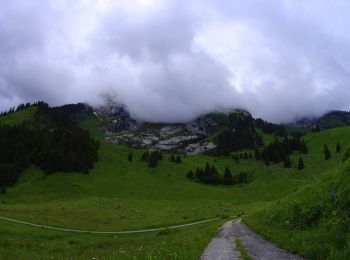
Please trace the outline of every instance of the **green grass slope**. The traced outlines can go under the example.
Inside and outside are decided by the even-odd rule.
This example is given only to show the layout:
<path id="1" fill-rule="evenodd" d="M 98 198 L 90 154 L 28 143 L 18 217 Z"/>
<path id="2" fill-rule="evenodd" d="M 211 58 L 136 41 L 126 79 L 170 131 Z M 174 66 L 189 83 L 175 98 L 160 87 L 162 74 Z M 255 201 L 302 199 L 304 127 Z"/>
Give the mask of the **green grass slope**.
<path id="1" fill-rule="evenodd" d="M 311 153 L 306 162 L 310 164 L 313 160 L 321 165 L 312 167 L 314 177 L 306 181 L 304 185 L 299 188 L 297 192 L 291 194 L 282 199 L 277 201 L 261 211 L 246 217 L 245 221 L 258 232 L 279 245 L 293 252 L 301 254 L 311 259 L 349 259 L 350 255 L 350 234 L 349 230 L 350 226 L 350 166 L 349 162 L 342 163 L 342 159 L 343 153 L 335 154 L 333 151 L 333 156 L 329 162 L 332 167 L 321 175 L 316 175 L 324 169 L 321 163 L 325 161 L 320 155 L 324 144 L 334 144 L 338 141 L 343 143 L 345 146 L 349 144 L 350 136 L 350 128 L 345 127 L 308 135 L 305 139 L 307 140 L 311 151 L 318 151 L 318 153 Z"/>
<path id="2" fill-rule="evenodd" d="M 25 109 L 18 112 L 7 114 L 9 115 L 1 116 L 0 119 L 0 124 L 4 124 L 13 126 L 22 122 L 25 121 L 32 119 L 35 114 L 36 113 L 38 108 L 34 106 Z"/>

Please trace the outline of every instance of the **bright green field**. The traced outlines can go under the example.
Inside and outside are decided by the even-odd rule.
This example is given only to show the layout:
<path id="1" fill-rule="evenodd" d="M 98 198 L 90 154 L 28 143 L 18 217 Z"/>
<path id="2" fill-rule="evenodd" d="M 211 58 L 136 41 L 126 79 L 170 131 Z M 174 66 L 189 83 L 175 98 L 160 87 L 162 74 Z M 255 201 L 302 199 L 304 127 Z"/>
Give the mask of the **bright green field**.
<path id="1" fill-rule="evenodd" d="M 243 213 L 243 218 L 251 219 L 266 208 L 272 207 L 281 199 L 297 192 L 305 186 L 313 182 L 329 170 L 340 164 L 342 155 L 338 154 L 329 161 L 325 161 L 322 154 L 323 144 L 327 143 L 333 152 L 337 140 L 344 146 L 350 141 L 350 128 L 345 128 L 332 130 L 325 132 L 308 134 L 305 139 L 309 147 L 309 155 L 303 156 L 306 167 L 302 172 L 294 169 L 284 170 L 280 164 L 267 167 L 262 163 L 252 160 L 240 160 L 239 165 L 229 157 L 216 158 L 203 156 L 189 156 L 183 159 L 181 164 L 174 164 L 168 160 L 166 155 L 157 168 L 152 169 L 139 160 L 143 151 L 133 151 L 133 162 L 126 161 L 130 148 L 104 143 L 102 134 L 96 128 L 101 122 L 97 119 L 91 119 L 84 122 L 82 126 L 89 129 L 94 136 L 100 140 L 99 160 L 89 175 L 57 173 L 47 176 L 34 166 L 24 172 L 18 184 L 8 189 L 6 195 L 0 195 L 0 215 L 38 224 L 75 229 L 103 231 L 112 231 L 133 230 L 157 227 L 164 227 L 217 217 L 223 218 L 221 220 L 182 229 L 145 234 L 125 235 L 113 235 L 73 234 L 56 231 L 49 231 L 2 221 L 0 223 L 0 255 L 8 259 L 46 259 L 50 257 L 57 259 L 92 259 L 138 258 L 153 259 L 198 259 L 211 237 L 227 218 L 232 218 Z M 227 165 L 235 175 L 244 170 L 253 175 L 253 179 L 249 184 L 229 186 L 208 186 L 188 180 L 185 174 L 191 169 L 204 166 L 207 161 L 214 165 L 222 172 Z M 294 155 L 292 159 L 295 164 L 300 155 Z"/>

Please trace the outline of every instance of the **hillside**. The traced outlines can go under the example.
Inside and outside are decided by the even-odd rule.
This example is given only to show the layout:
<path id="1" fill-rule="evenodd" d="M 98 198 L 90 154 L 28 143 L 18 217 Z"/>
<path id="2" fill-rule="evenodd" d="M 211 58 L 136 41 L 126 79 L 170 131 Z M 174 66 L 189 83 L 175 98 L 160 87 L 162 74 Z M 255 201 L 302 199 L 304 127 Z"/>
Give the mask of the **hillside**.
<path id="1" fill-rule="evenodd" d="M 219 219 L 209 223 L 186 228 L 145 234 L 107 235 L 79 234 L 43 230 L 11 223 L 0 225 L 0 254 L 8 259 L 45 258 L 49 255 L 55 258 L 74 258 L 78 259 L 95 258 L 107 259 L 109 258 L 152 257 L 156 259 L 197 259 L 218 227 L 227 219 L 240 216 L 256 229 L 266 235 L 266 231 L 257 224 L 272 211 L 276 211 L 282 201 L 292 201 L 293 196 L 301 197 L 301 193 L 317 180 L 321 180 L 341 164 L 342 152 L 337 155 L 334 151 L 337 141 L 345 148 L 350 141 L 348 128 L 336 129 L 318 133 L 307 134 L 304 139 L 309 148 L 309 154 L 302 155 L 306 168 L 301 171 L 296 169 L 297 161 L 302 154 L 296 153 L 291 154 L 292 168 L 284 170 L 283 163 L 273 164 L 266 168 L 264 161 L 240 158 L 239 163 L 230 156 L 182 155 L 182 163 L 175 164 L 170 159 L 172 153 L 165 153 L 157 168 L 151 168 L 140 159 L 145 150 L 109 143 L 102 131 L 106 121 L 89 113 L 78 125 L 90 131 L 92 136 L 100 141 L 98 153 L 99 159 L 87 175 L 58 172 L 48 175 L 34 165 L 23 172 L 17 184 L 6 189 L 6 193 L 0 195 L 0 215 L 34 223 L 73 229 L 105 231 L 133 230 L 157 227 L 163 227 L 219 217 Z M 252 176 L 250 183 L 231 185 L 206 185 L 188 179 L 186 175 L 189 170 L 204 166 L 208 162 L 215 166 L 221 175 L 228 166 L 234 175 L 245 172 Z M 333 155 L 330 160 L 324 160 L 322 150 L 325 143 L 329 145 Z M 302 248 L 279 243 L 287 248 L 304 255 L 312 255 Z M 263 134 L 263 141 L 274 140 L 273 135 Z M 27 248 L 26 253 L 16 250 L 18 246 Z M 128 161 L 128 156 L 131 152 L 133 161 Z M 277 235 L 271 239 L 278 241 Z M 67 250 L 61 251 L 62 246 Z M 274 227 L 270 224 L 272 232 Z M 311 202 L 315 197 L 310 197 Z M 322 254 L 327 255 L 328 251 Z"/>
<path id="2" fill-rule="evenodd" d="M 22 105 L 17 108 L 16 112 L 12 111 L 2 116 L 0 123 L 0 145 L 2 148 L 0 151 L 0 187 L 4 192 L 6 187 L 14 185 L 17 181 L 21 173 L 31 165 L 35 165 L 47 174 L 49 174 L 59 171 L 68 172 L 80 172 L 88 174 L 89 169 L 93 168 L 94 163 L 97 159 L 98 142 L 91 138 L 89 132 L 80 128 L 75 125 L 75 116 L 86 110 L 82 104 L 51 108 L 41 101 L 36 104 L 26 106 Z"/>
<path id="3" fill-rule="evenodd" d="M 307 117 L 303 117 L 299 119 L 295 122 L 291 124 L 288 125 L 292 126 L 295 126 L 305 128 L 311 128 L 316 126 L 319 128 L 324 129 L 328 129 L 341 127 L 348 126 L 350 125 L 350 112 L 344 111 L 339 111 L 335 110 L 337 111 L 331 111 L 325 114 L 320 117 L 310 117 L 312 118 Z"/>
<path id="4" fill-rule="evenodd" d="M 339 154 L 333 153 L 332 159 L 335 163 L 334 167 L 328 170 L 320 176 L 315 176 L 312 180 L 307 182 L 295 192 L 276 202 L 270 205 L 266 209 L 245 218 L 247 223 L 260 233 L 277 244 L 291 251 L 304 255 L 311 259 L 348 259 L 350 255 L 349 252 L 349 207 L 349 193 L 350 189 L 349 182 L 349 161 L 342 162 L 344 151 Z M 349 145 L 350 135 L 350 128 L 345 127 L 313 134 L 306 137 L 309 143 L 317 140 L 318 144 L 339 140 L 345 141 L 344 144 Z M 313 149 L 317 149 L 316 145 Z"/>
<path id="5" fill-rule="evenodd" d="M 332 111 L 322 116 L 321 118 L 317 120 L 317 124 L 321 126 L 322 128 L 327 129 L 341 127 L 350 125 L 350 113 L 345 111 Z"/>

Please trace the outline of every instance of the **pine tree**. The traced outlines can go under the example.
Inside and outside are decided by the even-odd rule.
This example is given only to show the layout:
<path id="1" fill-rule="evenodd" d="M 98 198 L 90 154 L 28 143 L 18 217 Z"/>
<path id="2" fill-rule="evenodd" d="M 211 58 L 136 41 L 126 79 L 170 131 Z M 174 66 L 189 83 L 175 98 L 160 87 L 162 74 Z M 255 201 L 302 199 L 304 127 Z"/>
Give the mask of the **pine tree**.
<path id="1" fill-rule="evenodd" d="M 244 154 L 244 159 L 248 159 L 248 153 L 246 151 Z"/>
<path id="2" fill-rule="evenodd" d="M 211 174 L 208 179 L 210 179 L 207 181 L 211 184 L 218 184 L 222 182 L 220 177 L 218 171 L 215 166 L 212 166 L 211 169 Z"/>
<path id="3" fill-rule="evenodd" d="M 194 174 L 192 170 L 190 170 L 187 174 L 187 178 L 192 179 L 194 179 Z"/>
<path id="4" fill-rule="evenodd" d="M 150 157 L 149 151 L 147 151 L 143 153 L 141 159 L 142 161 L 147 162 L 149 161 L 149 157 Z"/>
<path id="5" fill-rule="evenodd" d="M 239 164 L 239 158 L 237 156 L 236 160 L 236 164 Z"/>
<path id="6" fill-rule="evenodd" d="M 211 174 L 211 168 L 209 163 L 207 161 L 205 167 L 204 173 L 205 171 L 205 175 L 207 175 L 207 176 Z"/>
<path id="7" fill-rule="evenodd" d="M 154 156 L 151 156 L 149 157 L 148 166 L 153 168 L 157 167 L 158 163 L 158 158 Z"/>
<path id="8" fill-rule="evenodd" d="M 286 157 L 285 161 L 284 162 L 284 168 L 291 168 L 292 164 L 291 166 L 291 161 L 289 157 Z"/>
<path id="9" fill-rule="evenodd" d="M 133 160 L 132 155 L 130 152 L 128 156 L 128 161 L 132 162 L 131 161 Z"/>
<path id="10" fill-rule="evenodd" d="M 312 129 L 313 132 L 320 132 L 320 130 L 321 130 L 319 125 L 315 125 Z"/>
<path id="11" fill-rule="evenodd" d="M 175 162 L 175 156 L 172 154 L 170 158 L 170 161 Z"/>
<path id="12" fill-rule="evenodd" d="M 305 140 L 302 140 L 300 150 L 303 154 L 307 154 L 308 153 L 308 149 L 304 141 Z"/>
<path id="13" fill-rule="evenodd" d="M 175 160 L 175 164 L 176 163 L 178 164 L 182 162 L 182 160 L 180 156 L 178 154 Z"/>
<path id="14" fill-rule="evenodd" d="M 324 154 L 325 160 L 329 160 L 331 157 L 331 155 L 330 150 L 329 150 L 327 145 L 324 145 Z"/>
<path id="15" fill-rule="evenodd" d="M 248 176 L 246 172 L 241 172 L 240 174 L 239 172 L 238 181 L 240 183 L 246 183 L 248 180 Z"/>
<path id="16" fill-rule="evenodd" d="M 336 149 L 336 153 L 339 153 L 341 151 L 341 147 L 339 142 L 337 142 Z"/>
<path id="17" fill-rule="evenodd" d="M 233 179 L 232 174 L 229 167 L 227 167 L 225 168 L 224 177 L 224 184 L 228 185 L 232 185 L 233 183 Z"/>
<path id="18" fill-rule="evenodd" d="M 300 170 L 304 169 L 305 167 L 304 163 L 302 158 L 300 156 L 297 169 Z"/>

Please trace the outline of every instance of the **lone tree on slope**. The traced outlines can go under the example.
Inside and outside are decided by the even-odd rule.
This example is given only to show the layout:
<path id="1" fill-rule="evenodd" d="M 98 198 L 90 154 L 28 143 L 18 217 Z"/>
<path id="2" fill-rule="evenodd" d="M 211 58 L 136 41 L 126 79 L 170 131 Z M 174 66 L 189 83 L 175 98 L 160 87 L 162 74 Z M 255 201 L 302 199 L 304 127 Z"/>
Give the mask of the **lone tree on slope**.
<path id="1" fill-rule="evenodd" d="M 324 145 L 324 152 L 323 150 L 324 154 L 325 160 L 329 160 L 331 158 L 331 154 L 330 150 L 329 150 L 327 145 Z"/>
<path id="2" fill-rule="evenodd" d="M 130 152 L 128 156 L 128 161 L 130 161 L 130 163 L 133 159 L 131 152 Z"/>
<path id="3" fill-rule="evenodd" d="M 224 184 L 229 185 L 233 184 L 233 179 L 232 174 L 229 167 L 227 167 L 225 168 L 224 177 Z"/>
<path id="4" fill-rule="evenodd" d="M 337 142 L 336 149 L 336 153 L 339 153 L 341 150 L 341 146 L 339 142 Z"/>
<path id="5" fill-rule="evenodd" d="M 178 164 L 182 162 L 182 160 L 180 156 L 178 154 L 175 160 L 175 164 L 176 163 Z"/>
<path id="6" fill-rule="evenodd" d="M 292 164 L 291 166 L 291 161 L 289 157 L 286 157 L 285 161 L 284 162 L 284 168 L 291 168 Z"/>
<path id="7" fill-rule="evenodd" d="M 302 158 L 299 159 L 299 160 L 297 169 L 300 170 L 304 169 L 305 167 L 304 162 Z"/>

